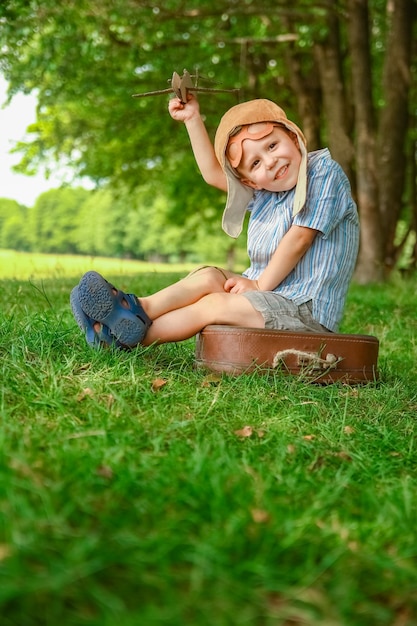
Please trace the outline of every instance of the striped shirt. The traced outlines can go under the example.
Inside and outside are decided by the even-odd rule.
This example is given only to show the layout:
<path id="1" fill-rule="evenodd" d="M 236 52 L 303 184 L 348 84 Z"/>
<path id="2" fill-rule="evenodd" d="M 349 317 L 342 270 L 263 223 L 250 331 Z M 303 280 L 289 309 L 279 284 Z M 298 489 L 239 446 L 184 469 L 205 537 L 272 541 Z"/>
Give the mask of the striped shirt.
<path id="1" fill-rule="evenodd" d="M 356 206 L 352 198 L 349 182 L 340 165 L 333 160 L 328 149 L 309 153 L 307 172 L 307 196 L 304 208 L 293 218 L 292 211 L 295 189 L 283 192 L 256 191 L 248 207 L 250 214 L 248 229 L 248 253 L 251 265 L 244 275 L 251 279 L 257 279 L 268 264 L 280 241 L 292 225 L 307 227 L 319 231 L 309 249 L 289 274 L 273 291 L 300 305 L 311 300 L 314 319 L 332 331 L 337 331 L 342 315 L 347 292 L 356 262 L 359 242 L 359 222 Z"/>

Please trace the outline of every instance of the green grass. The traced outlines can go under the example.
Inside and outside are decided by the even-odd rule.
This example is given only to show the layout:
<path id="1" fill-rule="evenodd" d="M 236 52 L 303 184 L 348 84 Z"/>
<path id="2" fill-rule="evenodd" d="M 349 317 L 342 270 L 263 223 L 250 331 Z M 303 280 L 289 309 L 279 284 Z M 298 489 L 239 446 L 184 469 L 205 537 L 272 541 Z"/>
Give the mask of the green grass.
<path id="1" fill-rule="evenodd" d="M 118 275 L 131 275 L 135 273 L 150 273 L 154 272 L 163 273 L 167 272 L 167 265 L 159 263 L 146 263 L 142 261 L 88 256 L 33 253 L 29 254 L 10 250 L 0 249 L 0 279 L 39 280 L 52 277 L 57 279 L 70 276 L 78 277 L 90 269 L 98 270 L 106 274 L 112 273 Z M 185 273 L 193 269 L 196 264 L 169 264 L 169 271 Z"/>
<path id="2" fill-rule="evenodd" d="M 62 273 L 52 272 L 52 278 L 6 278 L 1 282 L 0 343 L 1 392 L 0 413 L 0 626 L 281 626 L 410 626 L 417 623 L 417 528 L 416 445 L 417 385 L 416 362 L 417 297 L 414 280 L 370 287 L 352 286 L 342 331 L 375 334 L 380 340 L 380 382 L 363 386 L 318 386 L 281 374 L 216 377 L 194 367 L 194 341 L 122 353 L 89 351 L 69 311 L 68 296 L 75 281 L 61 257 Z M 148 272 L 129 275 L 129 264 L 108 275 L 116 284 L 144 295 L 173 281 L 179 274 Z M 235 431 L 252 425 L 252 437 L 239 437 Z M 158 378 L 166 383 L 156 390 Z"/>

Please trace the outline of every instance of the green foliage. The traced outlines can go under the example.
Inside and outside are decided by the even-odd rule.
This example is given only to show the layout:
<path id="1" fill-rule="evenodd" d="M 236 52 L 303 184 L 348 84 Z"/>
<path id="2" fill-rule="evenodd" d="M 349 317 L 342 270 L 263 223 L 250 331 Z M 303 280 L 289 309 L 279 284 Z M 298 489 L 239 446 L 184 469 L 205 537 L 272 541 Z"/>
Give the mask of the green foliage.
<path id="1" fill-rule="evenodd" d="M 24 251 L 30 249 L 28 238 L 27 223 L 27 208 L 15 201 L 4 198 L 0 198 L 0 248 L 10 248 Z"/>
<path id="2" fill-rule="evenodd" d="M 276 79 L 285 77 L 285 65 L 274 42 L 263 40 L 286 32 L 285 24 L 280 23 L 275 3 L 266 2 L 255 10 L 251 3 L 240 3 L 239 9 L 226 1 L 189 3 L 185 11 L 179 2 L 170 2 L 158 7 L 150 3 L 134 3 L 73 0 L 58 6 L 52 2 L 44 2 L 41 7 L 36 1 L 7 0 L 3 11 L 4 40 L 7 44 L 0 58 L 0 66 L 11 83 L 11 90 L 37 90 L 39 97 L 38 121 L 29 130 L 35 135 L 31 150 L 26 150 L 21 168 L 27 168 L 39 158 L 65 156 L 79 172 L 97 180 L 111 178 L 125 181 L 136 186 L 142 179 L 162 175 L 173 149 L 183 159 L 189 148 L 185 132 L 169 118 L 166 109 L 166 97 L 132 100 L 131 94 L 166 87 L 173 70 L 182 71 L 183 67 L 201 73 L 200 83 L 205 86 L 234 87 L 245 86 L 244 98 L 260 95 L 260 83 L 247 88 L 247 68 L 241 65 L 243 45 L 248 46 L 248 57 L 262 84 L 262 96 L 273 96 L 276 91 Z M 221 114 L 234 103 L 233 95 L 201 95 L 202 104 L 210 133 L 216 127 Z M 280 100 L 284 106 L 292 104 L 287 88 Z M 189 156 L 181 169 L 182 176 L 188 171 Z M 308 2 L 299 7 L 299 13 L 309 9 Z M 249 40 L 247 44 L 240 42 L 242 35 Z M 19 50 L 19 63 L 16 63 L 15 50 Z"/>
<path id="3" fill-rule="evenodd" d="M 80 207 L 86 200 L 89 194 L 87 190 L 80 188 L 76 189 L 62 188 L 48 191 L 40 195 L 34 206 L 28 213 L 28 222 L 31 247 L 33 251 L 51 252 L 72 253 L 76 251 L 74 235 L 75 227 L 74 218 Z"/>
<path id="4" fill-rule="evenodd" d="M 67 296 L 75 280 L 56 277 L 42 281 L 3 280 L 0 311 L 1 396 L 0 415 L 0 612 L 4 626 L 59 624 L 66 626 L 163 626 L 211 626 L 307 624 L 311 626 L 388 626 L 399 623 L 410 626 L 416 622 L 416 452 L 416 297 L 413 281 L 372 288 L 353 286 L 349 295 L 345 331 L 371 331 L 381 339 L 380 383 L 355 388 L 343 385 L 315 386 L 282 374 L 214 377 L 194 367 L 194 341 L 123 353 L 90 351 L 70 314 Z M 145 295 L 174 281 L 174 275 L 125 273 L 108 276 L 119 285 Z M 246 425 L 252 426 L 252 436 L 236 434 Z"/>
<path id="5" fill-rule="evenodd" d="M 178 235 L 169 225 L 182 226 L 199 211 L 200 219 L 209 221 L 220 214 L 223 197 L 203 183 L 192 160 L 185 128 L 171 120 L 167 112 L 167 96 L 132 100 L 132 94 L 166 88 L 173 71 L 185 68 L 198 75 L 199 84 L 206 87 L 241 87 L 240 98 L 267 97 L 279 102 L 293 120 L 302 124 L 307 121 L 311 148 L 333 141 L 328 119 L 333 114 L 339 127 L 346 123 L 346 155 L 350 152 L 359 133 L 354 114 L 355 107 L 364 110 L 360 103 L 352 102 L 352 69 L 347 28 L 353 4 L 348 1 L 319 3 L 308 0 L 298 0 L 290 5 L 284 0 L 236 1 L 220 0 L 184 2 L 177 0 L 162 3 L 118 0 L 67 0 L 61 4 L 50 0 L 4 0 L 0 6 L 0 69 L 10 82 L 10 93 L 37 91 L 39 102 L 37 121 L 29 129 L 32 140 L 16 146 L 22 157 L 18 170 L 32 173 L 42 162 L 53 168 L 55 160 L 69 164 L 77 174 L 88 176 L 103 188 L 110 182 L 111 190 L 142 190 L 160 196 L 162 184 L 165 198 L 157 201 L 163 226 L 171 231 L 171 240 L 163 254 L 171 250 Z M 388 190 L 384 206 L 395 207 L 393 224 L 385 224 L 382 258 L 374 260 L 377 267 L 395 258 L 395 223 L 405 211 L 409 227 L 415 231 L 414 125 L 416 96 L 412 78 L 416 70 L 414 48 L 409 68 L 398 68 L 398 75 L 410 75 L 410 117 L 409 141 L 405 147 L 407 178 L 404 189 Z M 390 23 L 390 4 L 383 0 L 370 0 L 365 4 L 369 11 L 371 38 L 372 73 L 365 82 L 372 86 L 372 118 L 387 107 L 388 98 L 383 82 L 384 59 L 397 57 L 386 47 Z M 341 85 L 335 85 L 335 92 L 342 93 L 343 113 L 328 105 L 325 92 L 325 76 L 319 76 L 316 56 L 318 46 L 328 46 L 339 69 Z M 211 137 L 223 112 L 236 102 L 232 94 L 200 94 L 199 99 Z M 346 166 L 355 188 L 358 165 L 352 156 Z M 381 137 L 368 136 L 369 145 L 384 145 L 386 130 Z M 416 24 L 415 2 L 409 0 L 410 24 Z M 378 119 L 373 120 L 368 134 L 377 133 Z M 80 231 L 76 237 L 86 251 L 86 239 Z M 395 158 L 387 170 L 403 169 Z M 139 250 L 140 244 L 131 239 L 129 247 Z M 121 254 L 120 244 L 109 246 Z M 408 118 L 405 110 L 397 119 Z"/>
<path id="6" fill-rule="evenodd" d="M 112 192 L 109 188 L 93 191 L 80 188 L 69 188 L 53 189 L 40 195 L 33 208 L 28 209 L 11 200 L 0 200 L 0 247 L 24 251 L 72 254 L 84 254 L 148 260 L 153 262 L 166 261 L 190 261 L 242 267 L 246 264 L 243 239 L 238 243 L 227 237 L 220 229 L 220 216 L 211 208 L 207 196 L 200 199 L 196 192 L 191 192 L 187 202 L 195 203 L 193 214 L 184 212 L 179 202 L 172 208 L 165 194 L 157 192 L 153 184 L 130 191 L 121 188 Z M 177 210 L 180 214 L 177 220 L 175 216 Z"/>

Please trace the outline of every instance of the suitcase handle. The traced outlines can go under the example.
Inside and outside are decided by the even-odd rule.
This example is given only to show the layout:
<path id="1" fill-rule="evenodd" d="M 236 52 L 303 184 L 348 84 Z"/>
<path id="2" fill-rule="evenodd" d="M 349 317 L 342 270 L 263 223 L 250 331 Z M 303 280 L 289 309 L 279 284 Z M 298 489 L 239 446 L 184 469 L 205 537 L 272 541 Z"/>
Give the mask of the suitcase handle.
<path id="1" fill-rule="evenodd" d="M 281 364 L 285 364 L 286 357 L 291 356 L 296 357 L 298 366 L 307 366 L 314 370 L 323 370 L 336 369 L 338 364 L 343 360 L 343 357 L 338 357 L 333 354 L 327 354 L 325 359 L 321 358 L 317 353 L 308 352 L 292 349 L 287 349 L 277 352 L 274 357 L 272 365 L 274 369 Z"/>

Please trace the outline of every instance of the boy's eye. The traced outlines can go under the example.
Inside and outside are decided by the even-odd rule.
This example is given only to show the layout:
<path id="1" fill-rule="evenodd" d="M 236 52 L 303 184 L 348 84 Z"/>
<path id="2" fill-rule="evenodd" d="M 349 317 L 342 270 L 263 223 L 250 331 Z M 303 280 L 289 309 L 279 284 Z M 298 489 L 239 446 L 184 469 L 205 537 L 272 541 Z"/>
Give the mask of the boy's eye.
<path id="1" fill-rule="evenodd" d="M 259 164 L 259 160 L 256 160 L 252 163 L 251 168 L 252 169 L 253 169 Z"/>
<path id="2" fill-rule="evenodd" d="M 274 142 L 270 144 L 269 148 L 270 150 L 276 147 L 277 143 L 278 142 Z"/>

